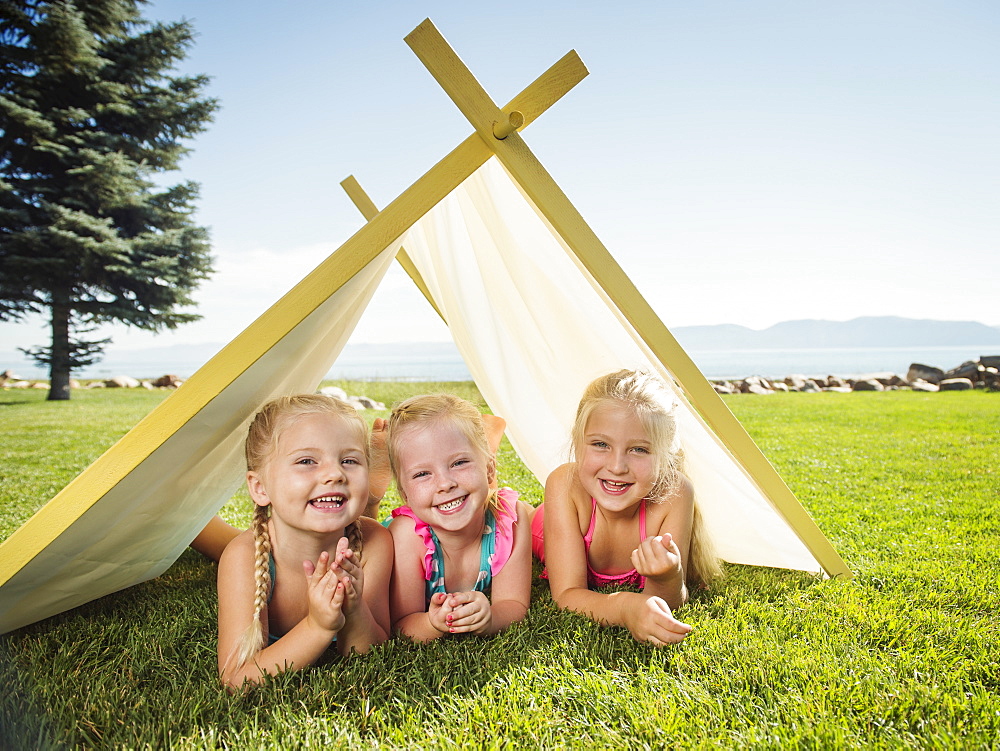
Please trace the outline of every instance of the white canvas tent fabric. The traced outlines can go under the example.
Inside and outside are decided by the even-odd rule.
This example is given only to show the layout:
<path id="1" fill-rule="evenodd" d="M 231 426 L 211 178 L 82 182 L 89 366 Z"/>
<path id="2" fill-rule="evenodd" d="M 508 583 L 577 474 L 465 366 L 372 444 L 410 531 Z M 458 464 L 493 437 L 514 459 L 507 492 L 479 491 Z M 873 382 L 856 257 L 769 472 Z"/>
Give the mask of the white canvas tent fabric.
<path id="1" fill-rule="evenodd" d="M 668 369 L 653 358 L 634 330 L 623 320 L 585 270 L 575 263 L 563 244 L 495 158 L 490 160 L 406 234 L 403 244 L 428 287 L 474 379 L 492 410 L 508 420 L 507 434 L 519 456 L 542 483 L 550 471 L 568 459 L 570 429 L 580 395 L 593 378 L 623 367 L 644 368 L 658 372 L 677 391 L 679 432 L 685 457 L 685 473 L 691 478 L 707 530 L 721 557 L 730 562 L 821 572 L 822 567 L 679 392 Z"/>
<path id="2" fill-rule="evenodd" d="M 401 240 L 428 287 L 487 403 L 508 422 L 508 435 L 520 457 L 542 483 L 552 468 L 567 459 L 569 430 L 580 393 L 592 378 L 620 367 L 650 367 L 674 384 L 667 368 L 651 357 L 634 330 L 624 321 L 495 159 L 490 160 L 410 229 Z M 165 571 L 241 483 L 244 471 L 241 449 L 247 423 L 261 404 L 275 395 L 314 390 L 343 347 L 400 245 L 398 239 L 251 365 L 66 529 L 0 586 L 0 632 L 8 631 L 156 576 Z M 818 572 L 823 569 L 675 387 L 679 405 L 679 421 L 687 473 L 692 479 L 708 531 L 722 557 L 727 561 Z"/>

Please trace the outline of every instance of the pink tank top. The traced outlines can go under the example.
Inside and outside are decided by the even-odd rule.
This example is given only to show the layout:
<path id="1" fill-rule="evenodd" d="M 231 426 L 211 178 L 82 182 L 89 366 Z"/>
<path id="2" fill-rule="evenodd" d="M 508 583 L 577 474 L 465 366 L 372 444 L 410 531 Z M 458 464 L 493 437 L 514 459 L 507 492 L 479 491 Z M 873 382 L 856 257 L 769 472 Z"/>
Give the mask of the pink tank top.
<path id="1" fill-rule="evenodd" d="M 645 577 L 639 574 L 634 568 L 630 571 L 620 574 L 608 574 L 597 571 L 591 567 L 589 553 L 595 530 L 597 504 L 596 499 L 592 498 L 592 514 L 589 528 L 584 538 L 587 555 L 588 587 L 593 588 L 631 586 L 640 588 L 644 587 Z M 643 498 L 639 512 L 639 538 L 640 542 L 646 538 L 646 505 L 647 501 Z"/>

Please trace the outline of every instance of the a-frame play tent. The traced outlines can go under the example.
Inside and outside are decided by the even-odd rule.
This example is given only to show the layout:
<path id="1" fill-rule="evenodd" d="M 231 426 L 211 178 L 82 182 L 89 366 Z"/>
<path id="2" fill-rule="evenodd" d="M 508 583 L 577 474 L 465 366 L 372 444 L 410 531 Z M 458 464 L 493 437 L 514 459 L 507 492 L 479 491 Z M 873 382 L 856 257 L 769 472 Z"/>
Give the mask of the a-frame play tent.
<path id="1" fill-rule="evenodd" d="M 261 404 L 274 395 L 313 391 L 336 359 L 396 254 L 447 325 L 488 405 L 508 420 L 507 434 L 519 456 L 540 480 L 567 457 L 569 429 L 579 395 L 591 378 L 622 366 L 656 369 L 675 387 L 686 472 L 693 481 L 709 535 L 725 561 L 850 576 L 850 571 L 736 419 L 526 145 L 518 133 L 588 74 L 575 52 L 566 55 L 503 108 L 497 107 L 428 19 L 405 40 L 474 126 L 476 131 L 380 212 L 352 179 L 344 184 L 370 221 L 0 545 L 0 632 L 6 632 L 159 575 L 166 570 L 243 481 L 242 444 L 247 424 Z"/>

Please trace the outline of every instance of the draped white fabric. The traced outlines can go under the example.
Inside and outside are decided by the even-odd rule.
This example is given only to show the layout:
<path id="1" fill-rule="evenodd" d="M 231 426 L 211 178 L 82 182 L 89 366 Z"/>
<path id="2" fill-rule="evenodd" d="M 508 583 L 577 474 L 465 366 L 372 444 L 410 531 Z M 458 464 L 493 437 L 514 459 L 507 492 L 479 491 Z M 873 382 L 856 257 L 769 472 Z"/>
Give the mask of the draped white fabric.
<path id="1" fill-rule="evenodd" d="M 243 443 L 249 421 L 263 403 L 277 395 L 313 392 L 345 345 L 398 250 L 398 242 L 387 249 L 297 325 L 128 474 L 0 588 L 0 634 L 157 576 L 169 567 L 244 480 Z"/>
<path id="2" fill-rule="evenodd" d="M 594 377 L 624 367 L 642 367 L 658 371 L 677 393 L 679 432 L 685 458 L 685 473 L 691 478 L 707 530 L 721 556 L 727 561 L 820 572 L 821 566 L 681 394 L 669 372 L 669 363 L 660 364 L 589 276 L 566 251 L 564 245 L 495 159 L 490 160 L 406 234 L 403 244 L 427 284 L 474 379 L 491 409 L 508 421 L 507 436 L 530 470 L 543 482 L 552 469 L 568 459 L 570 429 L 580 395 Z"/>

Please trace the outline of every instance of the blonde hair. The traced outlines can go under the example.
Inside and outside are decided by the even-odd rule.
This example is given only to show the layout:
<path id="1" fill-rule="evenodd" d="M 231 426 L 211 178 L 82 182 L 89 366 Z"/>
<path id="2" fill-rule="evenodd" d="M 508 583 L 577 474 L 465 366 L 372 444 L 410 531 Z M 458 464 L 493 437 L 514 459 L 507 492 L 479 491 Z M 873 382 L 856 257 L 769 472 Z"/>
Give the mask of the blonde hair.
<path id="1" fill-rule="evenodd" d="M 476 452 L 481 455 L 486 464 L 488 477 L 494 477 L 496 470 L 495 458 L 490 450 L 482 415 L 474 405 L 467 401 L 451 394 L 435 394 L 411 397 L 394 406 L 388 420 L 387 430 L 388 434 L 387 443 L 390 466 L 398 488 L 400 484 L 399 469 L 400 433 L 405 427 L 429 423 L 436 420 L 447 420 L 457 427 Z M 495 511 L 500 507 L 496 488 L 490 488 L 487 504 Z"/>
<path id="2" fill-rule="evenodd" d="M 262 407 L 251 422 L 245 443 L 247 471 L 260 472 L 273 455 L 282 432 L 303 416 L 321 414 L 340 417 L 356 428 L 365 450 L 366 459 L 370 459 L 369 433 L 367 424 L 354 407 L 342 401 L 318 393 L 277 397 Z M 255 545 L 254 568 L 255 591 L 253 619 L 236 644 L 234 653 L 237 666 L 244 664 L 265 646 L 265 638 L 261 623 L 261 615 L 271 591 L 270 561 L 272 548 L 269 532 L 270 506 L 256 505 L 251 527 Z M 363 547 L 361 524 L 356 520 L 345 528 L 350 548 L 360 563 Z"/>
<path id="3" fill-rule="evenodd" d="M 587 386 L 579 403 L 571 435 L 573 459 L 580 457 L 585 441 L 587 424 L 595 409 L 602 404 L 615 403 L 625 404 L 634 411 L 651 440 L 651 452 L 655 460 L 655 477 L 653 486 L 647 498 L 655 502 L 663 502 L 676 490 L 682 476 L 683 454 L 679 442 L 675 412 L 677 407 L 676 395 L 660 377 L 642 370 L 622 369 L 597 378 Z M 705 584 L 721 574 L 721 568 L 713 546 L 705 533 L 703 520 L 695 498 L 688 562 L 684 560 L 686 581 L 690 585 Z"/>

